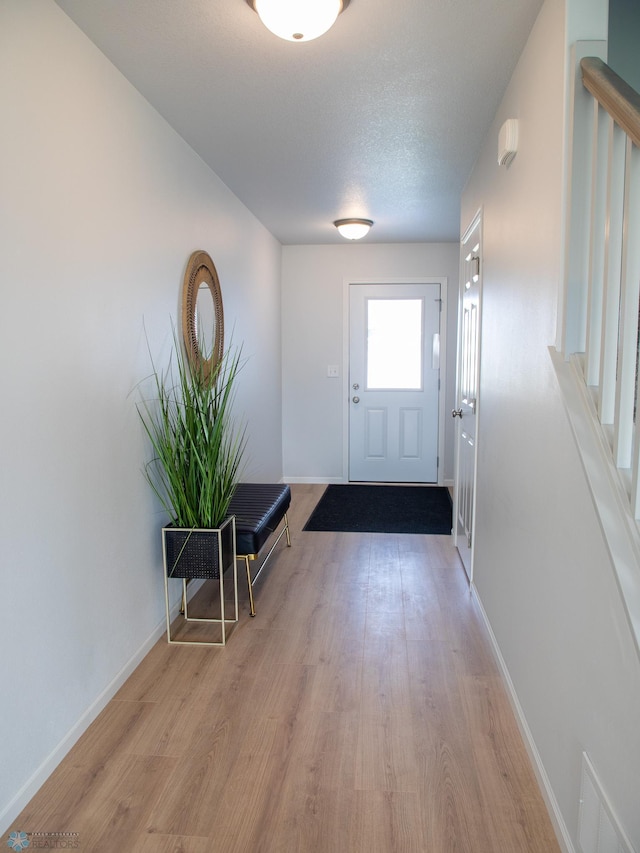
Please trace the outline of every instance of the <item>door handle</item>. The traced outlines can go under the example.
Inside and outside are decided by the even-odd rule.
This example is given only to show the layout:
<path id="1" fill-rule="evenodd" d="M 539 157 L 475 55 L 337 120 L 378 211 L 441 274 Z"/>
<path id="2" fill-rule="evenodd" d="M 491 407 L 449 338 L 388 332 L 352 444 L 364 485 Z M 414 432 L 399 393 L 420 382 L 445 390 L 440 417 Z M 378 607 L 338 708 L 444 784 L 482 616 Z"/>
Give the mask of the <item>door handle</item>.
<path id="1" fill-rule="evenodd" d="M 358 403 L 360 402 L 360 398 L 358 396 L 354 396 L 352 399 L 353 403 L 357 404 Z"/>
<path id="2" fill-rule="evenodd" d="M 462 409 L 453 409 L 451 413 L 453 418 L 457 417 L 462 418 L 463 414 L 462 413 Z"/>

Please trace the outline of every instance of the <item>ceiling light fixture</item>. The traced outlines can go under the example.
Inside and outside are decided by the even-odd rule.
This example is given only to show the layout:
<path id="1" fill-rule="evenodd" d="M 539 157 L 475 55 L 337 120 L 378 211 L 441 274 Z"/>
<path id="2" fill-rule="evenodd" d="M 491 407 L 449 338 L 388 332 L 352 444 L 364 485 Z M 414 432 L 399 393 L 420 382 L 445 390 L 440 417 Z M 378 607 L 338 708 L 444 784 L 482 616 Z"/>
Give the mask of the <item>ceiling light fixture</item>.
<path id="1" fill-rule="evenodd" d="M 291 41 L 309 41 L 320 36 L 329 30 L 339 15 L 348 4 L 349 0 L 281 0 L 247 0 L 248 4 L 256 11 L 264 25 L 272 32 L 280 38 Z"/>
<path id="2" fill-rule="evenodd" d="M 356 218 L 351 218 L 347 219 L 341 219 L 333 222 L 341 235 L 347 239 L 356 240 L 363 238 L 369 231 L 373 224 L 373 220 Z"/>

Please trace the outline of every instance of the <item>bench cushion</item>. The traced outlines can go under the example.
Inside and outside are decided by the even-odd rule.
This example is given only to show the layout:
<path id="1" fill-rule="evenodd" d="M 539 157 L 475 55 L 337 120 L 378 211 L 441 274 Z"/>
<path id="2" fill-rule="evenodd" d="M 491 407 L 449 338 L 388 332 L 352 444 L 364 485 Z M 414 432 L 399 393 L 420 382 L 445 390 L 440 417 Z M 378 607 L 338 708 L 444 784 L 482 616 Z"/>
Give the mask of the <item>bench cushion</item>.
<path id="1" fill-rule="evenodd" d="M 236 517 L 236 551 L 238 555 L 258 554 L 269 537 L 275 530 L 289 508 L 291 500 L 291 491 L 288 484 L 265 484 L 239 483 L 231 500 L 228 512 Z"/>

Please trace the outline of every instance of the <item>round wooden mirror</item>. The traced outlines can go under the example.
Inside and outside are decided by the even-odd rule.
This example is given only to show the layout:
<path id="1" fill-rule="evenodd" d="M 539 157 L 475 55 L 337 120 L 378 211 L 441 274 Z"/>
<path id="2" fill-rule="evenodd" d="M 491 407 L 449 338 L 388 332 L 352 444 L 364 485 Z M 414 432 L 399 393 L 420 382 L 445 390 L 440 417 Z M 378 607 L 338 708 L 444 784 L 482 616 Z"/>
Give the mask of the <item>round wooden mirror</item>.
<path id="1" fill-rule="evenodd" d="M 211 257 L 205 251 L 196 251 L 190 257 L 185 274 L 182 295 L 182 326 L 184 343 L 190 364 L 206 380 L 223 356 L 224 342 L 224 329 L 222 295 L 218 276 Z"/>

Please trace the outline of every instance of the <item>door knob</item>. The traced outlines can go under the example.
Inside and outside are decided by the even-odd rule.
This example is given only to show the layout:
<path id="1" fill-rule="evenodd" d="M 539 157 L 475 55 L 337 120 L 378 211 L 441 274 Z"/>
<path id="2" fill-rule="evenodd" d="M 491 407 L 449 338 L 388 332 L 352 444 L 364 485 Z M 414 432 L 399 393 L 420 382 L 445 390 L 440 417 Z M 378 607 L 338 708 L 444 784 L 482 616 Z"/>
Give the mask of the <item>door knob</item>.
<path id="1" fill-rule="evenodd" d="M 454 409 L 451 414 L 453 418 L 457 417 L 462 418 L 462 409 Z"/>
<path id="2" fill-rule="evenodd" d="M 358 403 L 360 402 L 360 398 L 358 396 L 354 396 L 352 399 L 353 403 L 357 404 Z"/>

